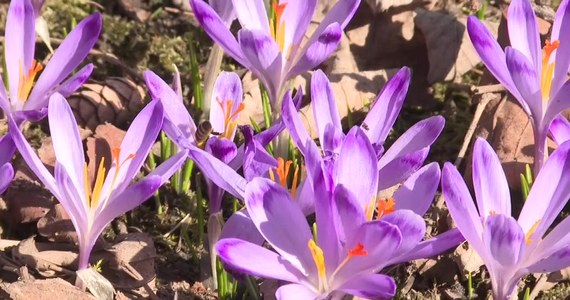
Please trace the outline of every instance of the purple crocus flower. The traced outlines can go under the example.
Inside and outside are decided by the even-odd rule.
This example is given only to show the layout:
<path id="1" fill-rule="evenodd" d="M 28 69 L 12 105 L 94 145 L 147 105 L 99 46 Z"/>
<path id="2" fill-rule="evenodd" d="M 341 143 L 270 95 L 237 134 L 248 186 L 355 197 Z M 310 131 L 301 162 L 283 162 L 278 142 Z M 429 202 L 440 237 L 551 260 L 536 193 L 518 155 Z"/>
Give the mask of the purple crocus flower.
<path id="1" fill-rule="evenodd" d="M 468 33 L 475 48 L 482 60 L 489 70 L 507 89 L 516 99 L 530 117 L 533 128 L 535 143 L 535 153 L 534 176 L 538 174 L 546 156 L 546 143 L 548 128 L 553 118 L 565 109 L 570 107 L 570 101 L 566 100 L 570 92 L 570 85 L 567 80 L 567 75 L 570 65 L 570 32 L 564 29 L 570 27 L 570 8 L 567 0 L 562 1 L 556 13 L 552 29 L 551 39 L 547 40 L 541 52 L 541 46 L 537 20 L 533 9 L 529 0 L 512 0 L 508 10 L 508 32 L 511 45 L 506 47 L 504 51 L 486 27 L 475 16 L 469 17 L 467 25 Z"/>
<path id="2" fill-rule="evenodd" d="M 428 154 L 431 145 L 442 131 L 445 121 L 443 117 L 439 116 L 430 117 L 417 123 L 409 129 L 385 152 L 384 143 L 401 109 L 409 85 L 411 74 L 409 68 L 402 68 L 385 86 L 378 96 L 361 127 L 375 151 L 378 168 L 378 190 L 385 189 L 403 181 L 422 166 Z M 313 75 L 311 82 L 311 90 L 313 111 L 320 142 L 324 155 L 325 162 L 332 166 L 338 156 L 339 150 L 345 137 L 342 128 L 332 88 L 324 73 L 317 70 Z M 315 144 L 310 138 L 289 98 L 283 101 L 283 116 L 285 124 L 298 148 L 306 156 L 308 149 L 307 143 Z"/>
<path id="3" fill-rule="evenodd" d="M 216 250 L 222 262 L 233 271 L 291 282 L 279 288 L 276 293 L 277 299 L 325 299 L 329 297 L 342 297 L 345 293 L 367 298 L 384 299 L 394 297 L 396 289 L 395 281 L 388 276 L 376 273 L 391 256 L 395 255 L 408 234 L 415 234 L 416 229 L 414 219 L 407 220 L 406 225 L 400 227 L 381 220 L 368 222 L 358 226 L 346 240 L 345 244 L 326 242 L 337 237 L 324 235 L 336 235 L 336 233 L 324 231 L 322 227 L 317 226 L 317 241 L 313 239 L 310 228 L 303 213 L 291 198 L 289 192 L 273 181 L 263 178 L 255 178 L 246 185 L 245 203 L 251 219 L 259 231 L 276 253 L 260 245 L 234 238 L 221 239 L 216 246 Z M 317 218 L 325 216 L 318 214 Z"/>
<path id="4" fill-rule="evenodd" d="M 287 82 L 296 76 L 318 65 L 330 56 L 340 43 L 342 32 L 355 12 L 360 2 L 359 0 L 340 0 L 331 10 L 305 44 L 301 47 L 302 42 L 316 7 L 317 0 L 295 1 L 281 0 L 274 6 L 275 18 L 270 20 L 263 0 L 232 0 L 241 27 L 236 39 L 227 27 L 223 20 L 212 7 L 202 0 L 191 0 L 190 2 L 197 19 L 211 38 L 223 48 L 225 52 L 245 67 L 253 72 L 262 82 L 267 90 L 274 109 L 282 108 L 278 103 L 285 91 Z"/>
<path id="5" fill-rule="evenodd" d="M 52 93 L 58 92 L 65 96 L 69 95 L 79 88 L 87 79 L 92 71 L 93 67 L 90 63 L 64 81 L 79 64 L 83 61 L 98 39 L 102 25 L 102 19 L 100 14 L 96 13 L 83 20 L 69 33 L 48 63 L 45 68 L 34 59 L 36 33 L 35 29 L 36 15 L 34 11 L 35 7 L 30 0 L 12 0 L 8 11 L 5 35 L 5 56 L 8 90 L 0 77 L 0 106 L 7 114 L 11 114 L 19 125 L 26 120 L 38 120 L 44 117 L 49 98 Z"/>
<path id="6" fill-rule="evenodd" d="M 59 201 L 67 212 L 77 232 L 79 243 L 79 271 L 87 270 L 89 257 L 96 240 L 107 225 L 115 218 L 133 209 L 145 201 L 180 168 L 187 155 L 185 151 L 180 152 L 166 161 L 145 177 L 132 184 L 133 178 L 137 175 L 161 129 L 163 118 L 163 108 L 159 102 L 153 101 L 144 108 L 133 121 L 119 148 L 112 149 L 113 156 L 111 161 L 100 160 L 93 186 L 88 175 L 83 148 L 74 116 L 66 100 L 62 95 L 56 93 L 51 96 L 48 109 L 49 123 L 56 159 L 54 175 L 50 174 L 23 136 L 14 120 L 9 117 L 9 129 L 16 145 L 24 159 L 36 175 Z"/>
<path id="7" fill-rule="evenodd" d="M 570 143 L 564 143 L 550 156 L 536 178 L 519 216 L 518 220 L 511 216 L 511 201 L 506 178 L 498 158 L 489 144 L 484 139 L 477 139 L 473 152 L 473 183 L 476 201 L 475 205 L 461 175 L 452 164 L 446 163 L 443 169 L 442 182 L 442 192 L 450 212 L 459 229 L 470 244 L 478 253 L 487 266 L 492 282 L 494 299 L 502 300 L 510 298 L 516 290 L 517 284 L 523 276 L 530 273 L 553 272 L 570 266 L 570 218 L 566 218 L 549 232 L 549 228 L 570 197 L 570 178 L 567 174 L 570 170 Z"/>

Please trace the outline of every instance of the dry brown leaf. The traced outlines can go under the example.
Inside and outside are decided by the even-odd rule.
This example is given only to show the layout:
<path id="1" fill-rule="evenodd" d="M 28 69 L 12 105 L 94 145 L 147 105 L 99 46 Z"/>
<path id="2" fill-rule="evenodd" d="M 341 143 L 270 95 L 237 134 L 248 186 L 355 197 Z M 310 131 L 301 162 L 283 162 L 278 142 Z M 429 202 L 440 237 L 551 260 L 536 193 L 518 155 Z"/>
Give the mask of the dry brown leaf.
<path id="1" fill-rule="evenodd" d="M 75 270 L 77 267 L 77 261 L 78 255 L 74 250 L 74 246 L 70 244 L 60 243 L 36 243 L 34 236 L 21 241 L 18 246 L 12 249 L 12 258 L 28 268 L 34 269 L 45 277 L 57 277 L 65 274 L 69 275 L 74 273 L 71 269 Z"/>
<path id="2" fill-rule="evenodd" d="M 428 82 L 432 83 L 445 80 L 447 81 L 459 79 L 465 73 L 472 69 L 480 60 L 470 40 L 466 30 L 467 17 L 462 15 L 458 18 L 449 14 L 438 11 L 430 11 L 422 9 L 416 9 L 416 15 L 414 19 L 416 26 L 423 34 L 425 38 L 430 66 L 427 78 Z M 483 21 L 496 37 L 499 24 L 487 21 Z"/>
<path id="3" fill-rule="evenodd" d="M 144 104 L 145 90 L 142 86 L 137 85 L 128 79 L 122 78 L 110 78 L 102 83 L 88 83 L 83 85 L 82 91 L 71 96 L 68 99 L 78 123 L 81 127 L 85 127 L 93 130 L 100 124 L 107 122 L 111 123 L 119 127 L 124 128 L 142 108 Z"/>
<path id="4" fill-rule="evenodd" d="M 484 265 L 484 263 L 481 258 L 475 250 L 467 243 L 463 243 L 457 247 L 451 256 L 452 260 L 457 264 L 458 268 L 461 272 L 462 279 L 466 279 L 466 275 L 470 273 L 479 273 L 480 267 Z"/>
<path id="5" fill-rule="evenodd" d="M 77 244 L 78 242 L 76 233 L 73 224 L 64 208 L 59 203 L 37 222 L 37 227 L 39 234 L 54 242 L 70 242 Z"/>
<path id="6" fill-rule="evenodd" d="M 20 177 L 14 180 L 3 197 L 7 208 L 6 215 L 3 219 L 8 221 L 12 224 L 29 223 L 34 222 L 45 216 L 53 207 L 52 196 L 47 190 L 28 179 L 24 179 Z"/>

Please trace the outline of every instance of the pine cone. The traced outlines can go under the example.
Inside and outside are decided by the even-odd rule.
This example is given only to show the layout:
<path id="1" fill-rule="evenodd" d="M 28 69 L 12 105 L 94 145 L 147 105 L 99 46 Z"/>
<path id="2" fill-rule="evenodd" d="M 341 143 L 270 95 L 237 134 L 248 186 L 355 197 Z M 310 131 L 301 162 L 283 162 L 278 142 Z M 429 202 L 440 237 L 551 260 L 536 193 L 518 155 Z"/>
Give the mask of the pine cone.
<path id="1" fill-rule="evenodd" d="M 103 83 L 95 82 L 88 83 L 83 85 L 83 89 L 79 92 L 74 94 L 68 98 L 71 107 L 79 125 L 80 126 L 94 131 L 98 125 L 108 122 L 119 128 L 126 128 L 128 124 L 144 106 L 145 89 L 128 79 L 124 78 L 113 77 L 104 81 Z"/>

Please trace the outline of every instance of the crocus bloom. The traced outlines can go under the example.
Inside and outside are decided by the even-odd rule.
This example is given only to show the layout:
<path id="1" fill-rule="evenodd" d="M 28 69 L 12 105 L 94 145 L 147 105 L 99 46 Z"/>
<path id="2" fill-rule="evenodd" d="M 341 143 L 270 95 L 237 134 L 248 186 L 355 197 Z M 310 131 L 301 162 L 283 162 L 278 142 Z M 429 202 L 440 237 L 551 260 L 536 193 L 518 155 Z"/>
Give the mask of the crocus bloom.
<path id="1" fill-rule="evenodd" d="M 570 85 L 567 80 L 567 75 L 570 65 L 570 33 L 566 29 L 570 24 L 568 0 L 563 0 L 556 13 L 550 38 L 545 44 L 541 52 L 541 46 L 537 20 L 533 9 L 529 0 L 512 0 L 508 10 L 508 31 L 511 44 L 503 51 L 488 29 L 475 16 L 469 17 L 467 25 L 468 33 L 475 48 L 482 60 L 489 70 L 508 90 L 516 99 L 530 117 L 534 132 L 535 146 L 535 154 L 534 175 L 537 175 L 545 159 L 546 140 L 549 126 L 553 118 L 565 109 L 570 107 L 570 102 L 567 98 L 570 93 Z"/>
<path id="2" fill-rule="evenodd" d="M 442 177 L 442 192 L 450 212 L 459 229 L 470 244 L 479 253 L 487 268 L 491 278 L 494 299 L 501 300 L 512 296 L 520 279 L 527 273 L 553 272 L 570 266 L 570 218 L 565 219 L 549 232 L 550 226 L 570 198 L 570 152 L 570 143 L 564 143 L 550 156 L 536 178 L 519 216 L 518 220 L 511 216 L 511 201 L 507 181 L 498 158 L 489 144 L 484 139 L 478 139 L 475 143 L 473 154 L 473 183 L 476 201 L 475 205 L 463 180 L 457 169 L 450 163 L 445 164 Z"/>
<path id="3" fill-rule="evenodd" d="M 31 0 L 12 0 L 10 4 L 7 17 L 5 36 L 5 59 L 8 82 L 8 91 L 0 77 L 0 106 L 7 114 L 11 114 L 18 124 L 26 120 L 37 120 L 44 117 L 49 98 L 52 93 L 58 92 L 65 96 L 71 94 L 85 82 L 91 73 L 93 67 L 90 63 L 65 80 L 84 59 L 97 41 L 102 27 L 102 19 L 100 14 L 96 13 L 81 21 L 67 36 L 44 68 L 40 63 L 34 60 L 36 32 L 35 27 L 36 17 Z"/>
<path id="4" fill-rule="evenodd" d="M 276 252 L 261 246 L 240 239 L 230 238 L 220 240 L 216 246 L 216 250 L 221 260 L 232 270 L 248 274 L 291 282 L 279 288 L 276 293 L 277 299 L 325 299 L 330 296 L 337 297 L 348 294 L 369 298 L 392 298 L 397 288 L 393 279 L 385 275 L 375 273 L 389 257 L 395 255 L 407 234 L 415 231 L 414 221 L 410 221 L 400 228 L 388 222 L 379 220 L 363 224 L 356 229 L 344 245 L 321 243 L 323 231 L 321 227 L 317 226 L 317 242 L 313 238 L 310 228 L 303 213 L 291 198 L 289 193 L 276 183 L 264 178 L 255 178 L 246 185 L 245 203 L 251 219 L 259 231 Z"/>
<path id="5" fill-rule="evenodd" d="M 202 0 L 191 0 L 190 2 L 197 19 L 211 38 L 223 48 L 225 52 L 242 65 L 253 72 L 262 82 L 267 90 L 274 109 L 281 108 L 278 102 L 284 93 L 287 87 L 286 83 L 298 75 L 318 65 L 330 56 L 340 42 L 342 32 L 355 12 L 360 0 L 340 0 L 331 10 L 302 48 L 300 47 L 316 7 L 317 0 L 296 1 L 280 0 L 273 8 L 275 18 L 269 19 L 263 0 L 234 0 L 233 4 L 241 27 L 236 39 L 213 8 Z"/>
<path id="6" fill-rule="evenodd" d="M 141 180 L 132 183 L 133 179 L 138 173 L 159 133 L 163 120 L 163 110 L 161 104 L 155 101 L 147 105 L 133 121 L 119 148 L 112 149 L 112 161 L 106 161 L 103 157 L 98 166 L 97 174 L 92 174 L 95 179 L 93 188 L 87 170 L 83 148 L 74 116 L 64 96 L 56 93 L 50 97 L 48 112 L 49 122 L 56 158 L 54 175 L 50 174 L 23 136 L 13 119 L 9 117 L 9 127 L 15 143 L 24 159 L 37 176 L 59 201 L 69 215 L 78 235 L 79 245 L 79 271 L 87 269 L 89 257 L 96 240 L 107 225 L 115 218 L 133 209 L 145 201 L 180 168 L 187 154 L 184 150 L 170 158 Z"/>

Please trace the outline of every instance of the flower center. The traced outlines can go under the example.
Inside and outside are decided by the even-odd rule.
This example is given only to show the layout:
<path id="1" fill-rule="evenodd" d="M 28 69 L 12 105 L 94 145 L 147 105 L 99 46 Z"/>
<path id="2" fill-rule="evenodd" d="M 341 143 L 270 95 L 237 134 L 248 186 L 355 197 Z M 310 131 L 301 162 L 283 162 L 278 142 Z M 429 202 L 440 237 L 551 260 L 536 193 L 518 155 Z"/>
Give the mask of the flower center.
<path id="1" fill-rule="evenodd" d="M 92 209 L 97 208 L 101 198 L 102 188 L 106 177 L 106 173 L 104 161 L 105 161 L 104 156 L 100 162 L 98 169 L 96 173 L 96 177 L 95 182 L 92 190 L 89 180 L 87 165 L 85 162 L 84 169 L 84 183 L 86 195 L 86 199 L 88 206 Z M 112 151 L 112 158 L 115 163 L 115 170 L 114 174 L 109 191 L 112 191 L 118 177 L 120 170 L 124 165 L 127 161 L 135 157 L 135 154 L 131 154 L 126 157 L 121 163 L 120 156 L 121 148 L 113 148 Z M 106 195 L 103 206 L 104 204 L 105 206 L 109 195 Z"/>
<path id="2" fill-rule="evenodd" d="M 291 159 L 285 162 L 284 158 L 278 157 L 278 165 L 275 169 L 275 174 L 276 172 L 278 178 L 275 178 L 275 175 L 272 169 L 269 170 L 269 175 L 272 181 L 277 182 L 277 179 L 282 187 L 287 188 L 288 186 L 288 178 L 292 163 Z M 291 188 L 291 197 L 295 197 L 299 179 L 299 169 L 300 169 L 299 165 L 296 165 L 294 170 L 292 183 Z"/>
<path id="3" fill-rule="evenodd" d="M 237 125 L 237 123 L 235 120 L 239 113 L 244 110 L 245 106 L 243 102 L 238 105 L 234 111 L 234 101 L 230 100 L 223 101 L 218 98 L 216 100 L 221 107 L 224 114 L 224 125 L 225 123 L 224 132 L 220 136 L 227 139 L 230 139 L 234 132 Z"/>
<path id="4" fill-rule="evenodd" d="M 35 79 L 38 74 L 43 68 L 43 66 L 35 60 L 33 60 L 32 65 L 26 74 L 23 64 L 20 60 L 20 73 L 19 77 L 18 96 L 19 99 L 24 102 L 27 101 L 29 95 L 33 86 Z"/>
<path id="5" fill-rule="evenodd" d="M 282 19 L 283 14 L 286 7 L 288 3 L 277 3 L 280 1 L 273 1 L 272 4 L 274 15 L 274 17 L 270 23 L 270 31 L 273 38 L 278 45 L 282 53 L 284 48 L 285 28 L 285 23 Z"/>
<path id="6" fill-rule="evenodd" d="M 545 45 L 543 49 L 542 68 L 541 81 L 541 86 L 542 96 L 543 100 L 548 100 L 550 97 L 550 93 L 552 81 L 553 73 L 555 65 L 555 62 L 550 63 L 550 58 L 553 52 L 559 47 L 560 43 L 558 40 L 551 42 L 548 40 L 546 40 Z"/>
<path id="7" fill-rule="evenodd" d="M 393 213 L 396 209 L 396 201 L 393 197 L 387 198 L 377 198 L 373 196 L 369 204 L 366 205 L 365 210 L 365 214 L 368 221 L 374 220 L 374 208 L 376 205 L 376 219 L 379 219 L 388 214 Z"/>

